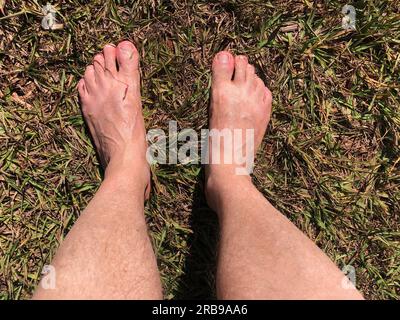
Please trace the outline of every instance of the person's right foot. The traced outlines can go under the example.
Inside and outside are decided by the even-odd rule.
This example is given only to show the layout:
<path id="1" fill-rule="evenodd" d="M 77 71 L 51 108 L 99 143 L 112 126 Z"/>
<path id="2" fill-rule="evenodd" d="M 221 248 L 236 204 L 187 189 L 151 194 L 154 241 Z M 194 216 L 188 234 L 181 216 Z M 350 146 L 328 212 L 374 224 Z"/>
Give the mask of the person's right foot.
<path id="1" fill-rule="evenodd" d="M 83 79 L 77 84 L 82 105 L 82 111 L 89 128 L 102 164 L 105 170 L 106 177 L 116 175 L 132 179 L 132 174 L 137 181 L 143 182 L 144 186 L 148 187 L 150 176 L 149 167 L 145 156 L 147 147 L 145 127 L 142 112 L 140 90 L 139 55 L 135 46 L 130 41 L 123 41 L 116 47 L 112 45 L 106 45 L 102 52 L 96 55 L 92 64 L 87 67 Z"/>
<path id="2" fill-rule="evenodd" d="M 210 130 L 215 129 L 221 130 L 226 129 L 233 131 L 235 129 L 240 129 L 244 131 L 247 129 L 254 129 L 254 154 L 261 143 L 270 119 L 271 112 L 272 98 L 270 90 L 266 87 L 261 79 L 256 75 L 254 67 L 248 63 L 247 57 L 243 56 L 238 56 L 234 57 L 229 52 L 223 51 L 217 54 L 214 59 L 212 69 L 212 89 L 210 109 L 210 120 L 209 122 Z M 206 166 L 206 195 L 210 206 L 215 210 L 216 204 L 216 196 L 220 187 L 238 177 L 236 169 L 241 165 L 233 164 L 210 164 Z M 210 139 L 210 152 L 211 152 L 213 141 L 212 136 Z M 246 150 L 246 146 L 244 145 L 238 149 Z M 222 146 L 219 153 L 223 154 Z"/>

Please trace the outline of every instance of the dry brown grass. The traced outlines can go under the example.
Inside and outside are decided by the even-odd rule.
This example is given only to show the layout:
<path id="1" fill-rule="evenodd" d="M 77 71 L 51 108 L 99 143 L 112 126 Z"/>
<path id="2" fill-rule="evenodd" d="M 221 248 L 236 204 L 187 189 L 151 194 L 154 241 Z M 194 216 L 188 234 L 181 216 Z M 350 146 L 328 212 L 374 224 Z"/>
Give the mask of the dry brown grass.
<path id="1" fill-rule="evenodd" d="M 342 1 L 243 1 L 176 1 L 89 1 L 63 0 L 58 7 L 66 28 L 55 33 L 40 30 L 40 5 L 45 1 L 25 1 L 7 0 L 4 15 L 0 17 L 0 299 L 27 299 L 37 283 L 41 268 L 50 261 L 59 243 L 95 192 L 101 180 L 98 164 L 80 113 L 75 87 L 85 67 L 106 43 L 129 39 L 137 44 L 142 57 L 143 96 L 147 128 L 167 128 L 168 120 L 177 120 L 180 128 L 190 127 L 198 129 L 206 126 L 211 58 L 222 48 L 248 55 L 274 93 L 274 112 L 269 131 L 259 155 L 254 180 L 267 198 L 320 246 L 340 267 L 351 263 L 357 270 L 357 285 L 368 299 L 398 299 L 400 271 L 400 187 L 399 114 L 400 18 L 397 0 L 356 1 L 358 12 L 358 32 L 345 34 L 340 28 Z M 207 207 L 201 193 L 201 172 L 199 166 L 159 166 L 154 168 L 155 187 L 146 211 L 168 299 L 213 297 L 213 263 L 217 233 L 216 218 Z M 295 31 L 285 32 L 280 29 L 289 25 Z"/>

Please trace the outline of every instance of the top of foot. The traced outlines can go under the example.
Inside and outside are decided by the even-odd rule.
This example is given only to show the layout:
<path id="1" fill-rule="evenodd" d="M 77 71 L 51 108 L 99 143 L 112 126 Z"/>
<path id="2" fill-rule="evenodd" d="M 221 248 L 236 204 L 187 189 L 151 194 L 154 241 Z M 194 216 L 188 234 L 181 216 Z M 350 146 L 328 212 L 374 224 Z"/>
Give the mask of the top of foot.
<path id="1" fill-rule="evenodd" d="M 230 52 L 222 51 L 215 56 L 212 67 L 212 89 L 210 109 L 210 129 L 227 130 L 232 131 L 238 129 L 243 133 L 241 146 L 234 144 L 231 151 L 233 162 L 231 165 L 222 160 L 225 146 L 221 140 L 222 146 L 220 149 L 220 164 L 215 164 L 214 159 L 213 141 L 214 137 L 210 138 L 210 164 L 206 168 L 207 188 L 217 180 L 223 180 L 226 175 L 234 175 L 238 173 L 237 167 L 245 167 L 245 164 L 239 164 L 235 162 L 235 154 L 242 152 L 253 159 L 256 152 L 261 143 L 271 116 L 271 112 L 272 96 L 270 91 L 256 74 L 254 66 L 248 63 L 248 57 L 241 55 L 234 57 Z M 248 140 L 246 142 L 246 129 L 254 130 L 254 147 L 250 148 L 251 152 L 246 151 Z"/>
<path id="2" fill-rule="evenodd" d="M 87 67 L 83 78 L 79 82 L 78 87 L 84 118 L 89 128 L 102 164 L 106 170 L 106 174 L 127 168 L 141 167 L 137 171 L 148 173 L 147 162 L 145 158 L 146 149 L 145 130 L 141 106 L 140 90 L 139 57 L 136 47 L 130 41 L 124 41 L 117 45 L 106 45 L 103 50 L 94 57 L 92 64 Z"/>

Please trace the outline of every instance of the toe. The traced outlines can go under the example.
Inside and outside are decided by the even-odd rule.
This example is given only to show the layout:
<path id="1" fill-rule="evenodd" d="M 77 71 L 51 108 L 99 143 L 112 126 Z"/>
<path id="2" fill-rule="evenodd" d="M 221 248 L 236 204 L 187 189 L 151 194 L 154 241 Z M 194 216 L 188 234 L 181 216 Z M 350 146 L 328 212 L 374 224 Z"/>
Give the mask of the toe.
<path id="1" fill-rule="evenodd" d="M 264 109 L 267 115 L 268 120 L 268 122 L 271 116 L 272 108 L 272 95 L 270 90 L 266 87 L 265 86 L 263 92 L 264 90 L 263 100 L 264 104 L 263 104 L 265 109 Z"/>
<path id="2" fill-rule="evenodd" d="M 262 79 L 258 77 L 256 77 L 255 80 L 255 84 L 258 89 L 264 89 L 265 85 Z"/>
<path id="3" fill-rule="evenodd" d="M 246 81 L 252 81 L 254 79 L 255 75 L 255 69 L 253 65 L 249 64 L 248 63 L 246 70 Z"/>
<path id="4" fill-rule="evenodd" d="M 266 87 L 265 87 L 264 91 L 264 95 L 263 100 L 266 104 L 267 103 L 269 109 L 271 110 L 272 102 L 272 94 L 270 90 Z"/>
<path id="5" fill-rule="evenodd" d="M 212 75 L 213 81 L 217 82 L 222 81 L 228 81 L 232 80 L 232 78 L 234 70 L 234 59 L 231 53 L 230 53 L 226 51 L 220 51 L 215 57 L 213 61 L 212 71 Z"/>
<path id="6" fill-rule="evenodd" d="M 93 65 L 89 65 L 86 69 L 84 76 L 85 84 L 86 90 L 87 88 L 88 93 L 90 93 L 94 90 L 96 82 L 95 75 L 95 70 Z"/>
<path id="7" fill-rule="evenodd" d="M 272 107 L 272 96 L 271 92 L 268 88 L 264 86 L 262 90 L 261 89 L 262 99 L 263 103 L 259 105 L 262 106 L 262 113 L 265 114 L 268 119 L 268 122 L 271 117 Z"/>
<path id="8" fill-rule="evenodd" d="M 128 76 L 132 75 L 136 71 L 138 71 L 139 65 L 139 55 L 137 50 L 135 46 L 129 41 L 122 41 L 117 47 L 116 54 L 117 60 L 119 67 L 119 72 L 123 74 Z"/>
<path id="9" fill-rule="evenodd" d="M 86 87 L 85 84 L 85 80 L 82 78 L 78 83 L 78 85 L 77 86 L 80 98 L 83 99 L 86 97 L 87 93 Z"/>
<path id="10" fill-rule="evenodd" d="M 272 102 L 272 94 L 268 87 L 265 86 L 265 99 L 270 102 Z"/>
<path id="11" fill-rule="evenodd" d="M 246 56 L 240 55 L 235 57 L 235 69 L 234 82 L 238 84 L 241 84 L 245 82 L 246 78 L 246 72 L 248 64 L 248 60 Z"/>
<path id="12" fill-rule="evenodd" d="M 95 70 L 96 78 L 97 79 L 100 77 L 104 75 L 105 67 L 105 60 L 103 54 L 99 53 L 101 54 L 98 54 L 94 57 L 93 64 Z"/>
<path id="13" fill-rule="evenodd" d="M 114 45 L 109 44 L 104 47 L 103 52 L 105 63 L 105 69 L 110 72 L 111 72 L 112 75 L 115 75 L 117 71 L 116 51 L 116 49 Z"/>
<path id="14" fill-rule="evenodd" d="M 263 99 L 265 92 L 265 86 L 263 81 L 258 77 L 257 76 L 254 82 L 254 85 L 255 91 L 258 95 L 260 99 Z"/>

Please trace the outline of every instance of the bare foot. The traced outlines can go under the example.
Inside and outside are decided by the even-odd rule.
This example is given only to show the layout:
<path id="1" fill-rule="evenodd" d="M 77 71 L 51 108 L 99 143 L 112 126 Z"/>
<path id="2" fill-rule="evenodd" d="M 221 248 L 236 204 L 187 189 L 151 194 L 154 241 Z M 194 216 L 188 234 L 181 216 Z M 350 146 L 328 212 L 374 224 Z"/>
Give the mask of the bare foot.
<path id="1" fill-rule="evenodd" d="M 94 141 L 102 164 L 105 170 L 105 177 L 118 175 L 142 181 L 147 188 L 150 176 L 149 169 L 146 159 L 146 136 L 141 104 L 140 91 L 139 58 L 138 51 L 130 41 L 123 41 L 116 47 L 112 45 L 106 45 L 101 53 L 97 54 L 94 58 L 93 63 L 86 68 L 84 78 L 79 81 L 78 88 L 84 117 L 87 123 Z"/>
<path id="2" fill-rule="evenodd" d="M 210 110 L 210 129 L 227 130 L 242 129 L 244 133 L 246 129 L 254 129 L 254 148 L 251 156 L 254 158 L 255 153 L 261 143 L 270 119 L 271 111 L 272 97 L 271 93 L 260 78 L 255 73 L 255 68 L 248 63 L 247 57 L 243 56 L 238 56 L 234 57 L 228 52 L 223 51 L 218 53 L 214 59 L 212 69 L 212 90 Z M 250 177 L 237 175 L 237 170 L 238 164 L 211 164 L 206 166 L 206 195 L 210 206 L 215 210 L 217 205 L 218 197 L 218 189 L 229 183 L 234 183 L 232 179 L 247 179 Z M 243 145 L 238 149 L 246 150 L 245 139 L 243 139 Z M 212 149 L 213 141 L 213 136 L 210 139 L 210 150 Z M 235 152 L 239 151 L 235 148 Z"/>

